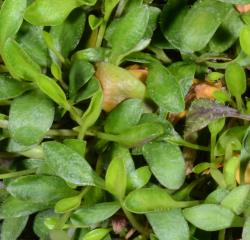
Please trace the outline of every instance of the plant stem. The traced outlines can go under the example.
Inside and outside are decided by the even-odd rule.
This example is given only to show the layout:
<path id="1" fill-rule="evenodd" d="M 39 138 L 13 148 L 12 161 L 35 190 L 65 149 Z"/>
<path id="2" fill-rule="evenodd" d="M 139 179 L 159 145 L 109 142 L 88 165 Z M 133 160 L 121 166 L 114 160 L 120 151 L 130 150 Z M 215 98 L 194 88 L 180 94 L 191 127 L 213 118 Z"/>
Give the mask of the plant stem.
<path id="1" fill-rule="evenodd" d="M 35 173 L 37 171 L 34 169 L 27 169 L 29 170 L 24 170 L 20 171 L 7 173 L 3 174 L 0 174 L 0 179 L 4 179 L 18 177 L 27 175 Z"/>
<path id="2" fill-rule="evenodd" d="M 126 0 L 120 0 L 119 3 L 119 4 L 116 11 L 115 15 L 116 17 L 120 17 L 128 1 Z"/>
<path id="3" fill-rule="evenodd" d="M 104 20 L 99 29 L 99 30 L 96 43 L 96 48 L 101 47 L 104 36 L 106 29 L 107 25 L 107 21 L 105 20 Z"/>
<path id="4" fill-rule="evenodd" d="M 123 207 L 122 208 L 122 209 L 125 215 L 133 227 L 134 228 L 140 233 L 145 236 L 145 235 L 149 235 L 148 234 L 145 228 L 140 224 L 132 213 L 128 211 Z"/>
<path id="5" fill-rule="evenodd" d="M 225 240 L 225 229 L 221 230 L 219 232 L 218 240 Z"/>
<path id="6" fill-rule="evenodd" d="M 166 138 L 166 141 L 171 143 L 174 144 L 181 146 L 187 147 L 192 149 L 204 151 L 210 151 L 210 148 L 208 147 L 202 146 L 197 144 L 191 143 L 181 138 L 180 138 L 177 139 L 169 137 L 171 138 Z"/>
<path id="7" fill-rule="evenodd" d="M 243 102 L 241 96 L 237 96 L 239 95 L 235 96 L 237 108 L 241 114 L 242 112 L 243 114 Z"/>
<path id="8" fill-rule="evenodd" d="M 216 138 L 217 135 L 212 133 L 211 132 L 210 146 L 211 144 L 210 149 L 210 159 L 211 163 L 214 163 L 215 161 L 215 152 Z"/>
<path id="9" fill-rule="evenodd" d="M 66 129 L 50 129 L 47 133 L 48 136 L 52 136 L 53 138 L 53 136 L 68 137 L 73 137 L 77 136 L 77 132 L 72 130 Z"/>

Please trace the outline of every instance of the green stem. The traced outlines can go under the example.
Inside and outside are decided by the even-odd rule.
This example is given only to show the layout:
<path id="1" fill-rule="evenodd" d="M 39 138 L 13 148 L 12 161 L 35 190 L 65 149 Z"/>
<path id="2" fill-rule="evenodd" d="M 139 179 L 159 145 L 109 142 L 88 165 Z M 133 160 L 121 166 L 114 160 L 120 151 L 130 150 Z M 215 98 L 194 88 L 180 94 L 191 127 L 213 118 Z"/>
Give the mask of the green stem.
<path id="1" fill-rule="evenodd" d="M 140 233 L 145 236 L 146 235 L 148 235 L 148 233 L 145 228 L 145 227 L 140 224 L 132 213 L 128 211 L 127 211 L 123 206 L 122 209 L 125 215 L 133 227 L 134 228 Z"/>
<path id="2" fill-rule="evenodd" d="M 226 233 L 225 229 L 221 230 L 219 232 L 218 240 L 225 240 L 225 231 Z"/>
<path id="3" fill-rule="evenodd" d="M 64 214 L 63 215 L 59 220 L 56 225 L 54 229 L 59 230 L 63 229 L 63 228 L 65 224 L 68 220 L 70 218 L 71 212 L 72 211 L 68 212 Z"/>
<path id="4" fill-rule="evenodd" d="M 0 174 L 0 179 L 4 179 L 18 177 L 27 175 L 35 173 L 37 171 L 34 169 L 27 169 L 29 170 L 24 170 L 20 171 L 7 173 L 3 174 Z"/>
<path id="5" fill-rule="evenodd" d="M 217 134 L 215 134 L 211 133 L 211 137 L 210 144 L 211 144 L 210 149 L 210 159 L 211 163 L 215 162 L 215 152 L 216 138 Z"/>
<path id="6" fill-rule="evenodd" d="M 72 106 L 70 106 L 69 111 L 71 116 L 74 121 L 76 121 L 80 126 L 82 123 L 81 118 L 78 114 L 74 107 Z"/>
<path id="7" fill-rule="evenodd" d="M 126 0 L 120 0 L 119 3 L 119 4 L 116 11 L 115 15 L 116 17 L 120 17 L 128 1 Z"/>
<path id="8" fill-rule="evenodd" d="M 210 148 L 208 147 L 202 146 L 197 144 L 191 143 L 181 138 L 176 138 L 178 139 L 173 138 L 169 137 L 171 138 L 168 138 L 165 140 L 173 144 L 175 144 L 181 146 L 187 147 L 192 149 L 204 151 L 210 151 Z"/>
<path id="9" fill-rule="evenodd" d="M 243 113 L 243 103 L 242 99 L 240 95 L 236 95 L 238 96 L 235 96 L 237 108 L 239 111 L 239 112 Z"/>
<path id="10" fill-rule="evenodd" d="M 107 21 L 105 20 L 104 20 L 101 26 L 100 26 L 97 38 L 96 45 L 97 49 L 99 47 L 101 47 L 104 36 L 106 29 L 107 25 Z"/>
<path id="11" fill-rule="evenodd" d="M 77 132 L 72 130 L 66 129 L 52 129 L 48 131 L 47 134 L 49 136 L 54 137 L 58 136 L 63 137 L 73 137 L 77 136 Z"/>

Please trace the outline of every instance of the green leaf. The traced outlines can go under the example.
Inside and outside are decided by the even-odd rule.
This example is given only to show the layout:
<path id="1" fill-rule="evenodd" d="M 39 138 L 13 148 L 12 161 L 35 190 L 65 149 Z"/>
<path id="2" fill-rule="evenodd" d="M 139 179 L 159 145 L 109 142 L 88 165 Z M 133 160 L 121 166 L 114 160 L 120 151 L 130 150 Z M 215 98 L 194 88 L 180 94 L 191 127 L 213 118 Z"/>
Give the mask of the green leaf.
<path id="1" fill-rule="evenodd" d="M 125 162 L 123 157 L 118 157 L 116 154 L 111 160 L 111 161 L 108 167 L 105 178 L 105 186 L 107 190 L 117 198 L 117 199 L 122 200 L 125 195 L 127 183 L 127 172 Z M 119 184 L 116 183 L 119 182 Z"/>
<path id="2" fill-rule="evenodd" d="M 131 10 L 124 16 L 123 16 L 115 26 L 115 29 L 113 29 L 111 37 L 110 42 L 112 46 L 112 50 L 110 58 L 110 62 L 115 64 L 119 64 L 120 60 L 125 56 L 129 54 L 130 52 L 142 39 L 146 31 L 149 19 L 149 10 L 146 5 L 142 5 Z M 135 24 L 131 24 L 132 21 Z"/>
<path id="3" fill-rule="evenodd" d="M 181 39 L 178 40 L 181 42 L 181 50 L 189 52 L 197 51 L 201 50 L 205 47 L 212 37 L 229 12 L 231 6 L 217 1 L 218 0 L 200 0 L 195 3 L 187 13 L 183 19 L 183 23 L 180 29 L 181 33 Z M 216 14 L 213 13 L 216 12 Z"/>
<path id="4" fill-rule="evenodd" d="M 231 158 L 227 160 L 224 164 L 223 172 L 224 178 L 228 188 L 231 189 L 235 187 L 236 187 L 236 178 L 235 178 L 238 167 L 239 169 L 240 162 L 240 158 L 234 156 L 234 157 Z"/>
<path id="5" fill-rule="evenodd" d="M 64 198 L 58 201 L 55 205 L 55 212 L 58 213 L 62 213 L 69 212 L 79 207 L 81 203 L 81 199 L 82 200 L 80 195 L 76 195 L 78 196 L 68 197 L 70 198 Z"/>
<path id="6" fill-rule="evenodd" d="M 86 185 L 90 185 L 94 186 L 97 185 L 103 185 L 102 181 L 95 173 L 91 168 L 87 161 L 80 155 L 67 146 L 62 144 L 58 142 L 53 141 L 51 142 L 47 142 L 42 144 L 45 157 L 45 161 L 55 173 L 66 181 L 74 184 L 83 186 Z"/>
<path id="7" fill-rule="evenodd" d="M 241 143 L 248 126 L 235 126 L 237 127 L 230 128 L 223 132 L 220 136 L 217 142 L 215 150 L 216 155 L 219 156 L 225 154 L 225 153 L 227 146 L 231 145 L 232 150 L 236 151 L 240 151 L 241 149 Z"/>
<path id="8" fill-rule="evenodd" d="M 228 65 L 225 72 L 225 78 L 227 86 L 228 89 L 233 96 L 236 97 L 240 96 L 245 93 L 246 89 L 246 75 L 244 69 L 237 63 L 232 63 Z"/>
<path id="9" fill-rule="evenodd" d="M 23 145 L 32 145 L 40 142 L 46 134 L 50 128 L 53 122 L 54 118 L 54 106 L 52 102 L 45 95 L 39 91 L 32 91 L 15 99 L 11 105 L 9 119 L 9 126 L 10 135 L 13 139 L 15 141 Z"/>
<path id="10" fill-rule="evenodd" d="M 72 10 L 78 7 L 83 4 L 79 1 L 75 0 L 65 0 L 62 5 L 60 0 L 52 0 L 54 1 L 46 0 L 35 0 L 34 2 L 29 5 L 24 14 L 24 19 L 34 25 L 47 26 L 53 26 L 61 24 L 65 20 Z"/>
<path id="11" fill-rule="evenodd" d="M 232 190 L 222 201 L 221 204 L 222 206 L 227 208 L 231 210 L 237 214 L 238 215 L 239 215 L 245 210 L 249 200 L 250 192 L 250 186 L 248 185 L 240 185 Z"/>
<path id="12" fill-rule="evenodd" d="M 218 188 L 209 194 L 206 198 L 204 203 L 209 204 L 220 204 L 223 199 L 228 195 L 229 191 L 227 189 L 218 187 Z"/>
<path id="13" fill-rule="evenodd" d="M 185 162 L 183 158 L 182 153 L 178 146 L 169 143 L 161 142 L 152 142 L 143 146 L 143 155 L 149 165 L 152 172 L 158 181 L 164 186 L 170 189 L 174 189 L 175 190 L 181 187 L 185 179 Z"/>
<path id="14" fill-rule="evenodd" d="M 70 188 L 68 186 L 65 181 L 58 177 L 55 176 L 36 175 L 32 176 L 26 176 L 20 177 L 10 182 L 7 187 L 7 191 L 11 193 L 16 198 L 24 201 L 28 201 L 36 203 L 43 203 L 52 204 L 63 198 L 69 197 L 76 194 L 76 192 Z"/>
<path id="15" fill-rule="evenodd" d="M 148 166 L 144 166 L 137 169 L 131 173 L 128 173 L 128 177 L 127 188 L 128 190 L 132 190 L 143 187 L 144 186 L 148 183 L 150 179 L 152 174 L 151 173 L 150 168 Z"/>
<path id="16" fill-rule="evenodd" d="M 80 208 L 73 213 L 70 219 L 73 224 L 87 225 L 91 225 L 96 224 L 105 220 L 109 218 L 115 214 L 120 208 L 120 204 L 117 202 L 104 202 L 89 206 L 85 206 L 81 208 Z"/>
<path id="17" fill-rule="evenodd" d="M 83 240 L 102 240 L 110 231 L 110 229 L 102 228 L 97 228 L 89 232 L 85 235 L 84 236 L 82 239 Z"/>
<path id="18" fill-rule="evenodd" d="M 6 42 L 3 49 L 2 56 L 3 59 L 8 69 L 8 70 L 13 77 L 17 79 L 22 79 L 31 81 L 34 80 L 34 76 L 39 73 L 40 73 L 41 70 L 39 65 L 32 60 L 32 59 L 18 43 L 14 40 L 10 38 L 6 41 Z"/>
<path id="19" fill-rule="evenodd" d="M 95 124 L 100 115 L 102 110 L 103 98 L 103 93 L 100 89 L 100 91 L 98 91 L 94 94 L 88 107 L 81 118 L 82 125 L 80 126 L 81 130 L 79 131 L 83 131 L 84 134 L 86 130 Z"/>
<path id="20" fill-rule="evenodd" d="M 109 18 L 113 10 L 119 2 L 119 0 L 105 0 L 104 3 L 104 19 L 107 21 Z"/>
<path id="21" fill-rule="evenodd" d="M 49 231 L 50 231 L 45 224 L 45 220 L 50 217 L 51 218 L 56 218 L 57 216 L 54 212 L 54 211 L 50 209 L 50 210 L 43 211 L 38 213 L 35 217 L 33 225 L 33 230 L 36 235 L 40 238 L 45 240 L 49 239 Z"/>
<path id="22" fill-rule="evenodd" d="M 13 218 L 30 215 L 31 214 L 35 212 L 40 211 L 46 209 L 50 207 L 47 203 L 36 203 L 28 201 L 23 201 L 10 196 L 1 204 L 0 211 L 0 219 L 7 218 Z"/>
<path id="23" fill-rule="evenodd" d="M 95 71 L 93 65 L 88 62 L 89 61 L 81 60 L 78 60 L 74 61 L 72 66 L 71 67 L 69 77 L 69 97 L 75 99 L 78 91 L 93 77 Z"/>
<path id="24" fill-rule="evenodd" d="M 17 97 L 29 89 L 30 87 L 29 85 L 24 83 L 25 82 L 20 82 L 12 78 L 10 75 L 6 74 L 0 74 L 0 100 L 5 100 Z"/>
<path id="25" fill-rule="evenodd" d="M 240 34 L 240 31 L 243 26 L 243 23 L 240 18 L 240 14 L 235 10 L 233 6 L 232 6 L 230 11 L 212 38 L 209 43 L 209 47 L 212 52 L 220 53 L 225 51 L 233 45 L 238 38 Z"/>
<path id="26" fill-rule="evenodd" d="M 43 27 L 35 26 L 30 24 L 26 22 L 24 22 L 21 27 L 17 35 L 17 40 L 20 44 L 20 45 L 24 50 L 25 52 L 29 53 L 29 56 L 37 63 L 41 66 L 46 67 L 50 65 L 49 51 L 43 37 Z"/>
<path id="27" fill-rule="evenodd" d="M 176 48 L 181 49 L 182 47 L 182 41 L 181 43 L 182 35 L 181 28 L 183 24 L 185 15 L 186 15 L 188 10 L 187 1 L 179 0 L 169 0 L 165 5 L 161 14 L 160 23 L 161 30 L 165 38 Z"/>
<path id="28" fill-rule="evenodd" d="M 55 102 L 60 105 L 64 108 L 68 110 L 70 108 L 66 98 L 66 96 L 64 92 L 61 87 L 57 84 L 55 80 L 43 74 L 36 74 L 35 79 L 36 83 L 41 91 L 45 93 L 48 96 Z"/>
<path id="29" fill-rule="evenodd" d="M 184 98 L 179 84 L 173 75 L 165 68 L 161 65 L 155 63 L 150 66 L 149 70 L 149 74 L 147 78 L 147 92 L 150 98 L 161 108 L 165 111 L 170 112 L 180 112 L 184 110 Z"/>
<path id="30" fill-rule="evenodd" d="M 52 229 L 49 233 L 50 240 L 70 240 L 70 238 L 66 232 L 62 230 L 53 229 L 53 231 Z"/>
<path id="31" fill-rule="evenodd" d="M 143 188 L 135 190 L 129 193 L 126 197 L 124 201 L 124 205 L 125 207 L 128 211 L 140 214 L 145 213 L 161 211 L 170 209 L 171 208 L 179 208 L 191 206 L 195 205 L 198 203 L 195 201 L 185 202 L 179 201 L 175 201 L 166 190 L 156 187 L 152 188 Z"/>
<path id="32" fill-rule="evenodd" d="M 0 14 L 0 50 L 1 52 L 3 48 L 7 39 L 11 37 L 14 37 L 15 35 L 18 31 L 22 23 L 23 19 L 23 14 L 26 7 L 26 0 L 19 1 L 13 0 L 5 0 L 1 7 Z"/>
<path id="33" fill-rule="evenodd" d="M 172 64 L 167 68 L 171 74 L 175 76 L 176 79 L 179 84 L 183 94 L 185 96 L 187 95 L 193 82 L 194 77 L 196 70 L 196 65 L 192 63 L 186 62 L 177 62 Z"/>
<path id="34" fill-rule="evenodd" d="M 244 226 L 243 227 L 242 240 L 249 240 L 250 238 L 250 217 L 248 217 L 245 222 Z"/>
<path id="35" fill-rule="evenodd" d="M 101 88 L 100 85 L 99 81 L 94 77 L 92 77 L 81 90 L 80 89 L 78 94 L 77 94 L 75 102 L 77 103 L 90 98 L 91 97 Z"/>
<path id="36" fill-rule="evenodd" d="M 216 81 L 219 80 L 224 77 L 224 74 L 223 74 L 219 72 L 211 72 L 207 75 L 208 79 L 208 80 L 212 81 Z"/>
<path id="37" fill-rule="evenodd" d="M 140 146 L 160 137 L 164 133 L 164 129 L 162 125 L 159 123 L 143 123 L 130 128 L 122 132 L 118 135 L 113 135 L 114 137 L 114 141 L 118 142 L 122 145 L 129 147 Z"/>
<path id="38" fill-rule="evenodd" d="M 16 240 L 22 232 L 26 225 L 28 220 L 28 216 L 21 216 L 23 217 L 13 218 L 8 218 L 4 220 L 1 229 L 1 240 Z"/>
<path id="39" fill-rule="evenodd" d="M 250 3 L 250 0 L 217 0 L 219 1 L 227 3 L 238 4 L 246 4 Z"/>
<path id="40" fill-rule="evenodd" d="M 85 27 L 86 17 L 86 13 L 80 8 L 73 11 L 72 12 L 63 23 L 57 26 L 51 27 L 50 33 L 55 45 L 57 49 L 64 57 L 68 57 L 71 51 L 74 50 L 80 41 L 81 38 Z M 65 5 L 65 1 L 64 4 L 59 4 L 61 5 Z"/>
<path id="41" fill-rule="evenodd" d="M 224 229 L 230 227 L 233 221 L 234 217 L 234 216 L 233 212 L 228 209 L 218 205 L 212 204 L 200 204 L 202 205 L 191 207 L 192 208 L 187 208 L 183 210 L 184 217 L 196 227 L 206 231 L 216 231 Z"/>
<path id="42" fill-rule="evenodd" d="M 89 15 L 88 19 L 89 25 L 92 31 L 98 28 L 103 22 L 103 18 L 99 18 L 94 15 Z"/>
<path id="43" fill-rule="evenodd" d="M 96 4 L 97 0 L 80 0 L 78 1 L 85 5 L 90 6 L 92 6 Z"/>
<path id="44" fill-rule="evenodd" d="M 147 218 L 155 233 L 159 240 L 189 240 L 190 235 L 189 230 L 188 224 L 184 218 L 180 209 L 171 209 L 166 211 L 153 213 L 148 213 L 146 214 Z M 177 232 L 176 226 L 178 226 L 178 230 Z"/>
<path id="45" fill-rule="evenodd" d="M 250 26 L 247 25 L 245 26 L 241 29 L 240 36 L 239 41 L 240 39 L 240 45 L 243 51 L 248 55 L 250 55 L 250 45 L 248 40 L 250 36 Z"/>
<path id="46" fill-rule="evenodd" d="M 106 132 L 114 134 L 118 134 L 137 124 L 138 123 L 143 112 L 143 104 L 142 100 L 138 99 L 129 99 L 122 102 L 115 108 L 110 112 L 105 121 L 104 128 Z"/>
<path id="47" fill-rule="evenodd" d="M 86 151 L 86 141 L 79 139 L 65 139 L 63 142 L 64 144 L 72 149 L 82 156 L 84 156 Z"/>

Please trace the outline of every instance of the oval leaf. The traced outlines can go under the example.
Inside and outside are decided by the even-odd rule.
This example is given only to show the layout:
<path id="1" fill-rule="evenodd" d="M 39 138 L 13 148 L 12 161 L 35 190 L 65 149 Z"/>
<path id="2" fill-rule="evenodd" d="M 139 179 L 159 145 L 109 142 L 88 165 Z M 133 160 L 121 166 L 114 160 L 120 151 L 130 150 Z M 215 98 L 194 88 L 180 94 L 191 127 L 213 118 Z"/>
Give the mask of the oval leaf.
<path id="1" fill-rule="evenodd" d="M 143 155 L 149 165 L 152 172 L 159 182 L 164 186 L 170 189 L 176 189 L 180 188 L 183 183 L 185 179 L 185 162 L 183 158 L 182 153 L 178 146 L 169 143 L 161 142 L 152 142 L 143 146 Z"/>
<path id="2" fill-rule="evenodd" d="M 102 202 L 104 203 L 100 203 L 90 206 L 86 206 L 79 209 L 75 211 L 72 215 L 70 219 L 73 224 L 88 225 L 92 225 L 105 220 L 109 218 L 115 214 L 120 208 L 121 207 L 119 203 L 117 202 Z"/>
<path id="3" fill-rule="evenodd" d="M 8 69 L 8 70 L 13 77 L 17 79 L 22 79 L 31 81 L 34 80 L 34 77 L 36 74 L 41 72 L 40 66 L 34 62 L 31 58 L 19 44 L 14 40 L 9 38 L 6 42 L 3 49 L 2 57 Z"/>
<path id="4" fill-rule="evenodd" d="M 227 86 L 227 87 L 232 95 L 235 97 L 241 96 L 241 95 L 245 93 L 246 89 L 246 75 L 244 69 L 237 63 L 232 63 L 228 65 L 225 72 L 225 78 Z"/>
<path id="5" fill-rule="evenodd" d="M 184 217 L 196 227 L 206 231 L 216 231 L 224 229 L 230 227 L 232 222 L 234 218 L 234 214 L 230 210 L 218 205 L 212 204 L 201 204 L 201 205 L 189 208 L 183 210 Z"/>
<path id="6" fill-rule="evenodd" d="M 110 231 L 110 229 L 101 228 L 97 228 L 89 232 L 85 235 L 84 236 L 82 239 L 83 240 L 102 240 Z"/>
<path id="7" fill-rule="evenodd" d="M 150 98 L 161 108 L 165 111 L 170 112 L 180 112 L 184 110 L 184 97 L 178 82 L 177 81 L 173 75 L 165 68 L 161 65 L 155 63 L 150 66 L 149 73 L 147 80 L 147 92 Z"/>
<path id="8" fill-rule="evenodd" d="M 148 213 L 146 214 L 147 218 L 155 233 L 159 240 L 189 240 L 190 238 L 189 228 L 187 223 L 182 214 L 181 210 L 179 209 L 172 209 L 167 211 L 152 213 Z M 177 232 L 176 226 L 178 226 L 178 230 Z"/>
<path id="9" fill-rule="evenodd" d="M 10 37 L 14 37 L 21 25 L 23 20 L 23 14 L 26 7 L 26 0 L 19 1 L 13 0 L 5 0 L 2 5 L 1 7 L 0 14 L 0 51 L 1 51 L 4 45 L 6 40 Z"/>
<path id="10" fill-rule="evenodd" d="M 135 125 L 138 123 L 143 112 L 143 104 L 142 100 L 138 99 L 128 99 L 119 104 L 116 108 L 111 111 L 107 117 L 104 126 L 104 128 L 106 132 L 114 134 L 118 134 Z"/>
<path id="11" fill-rule="evenodd" d="M 70 188 L 68 186 L 65 181 L 60 178 L 55 176 L 50 176 L 37 175 L 33 176 L 28 176 L 20 177 L 14 180 L 7 186 L 7 190 L 15 197 L 21 200 L 29 201 L 37 203 L 43 203 L 52 204 L 63 198 L 72 196 L 76 194 L 76 192 Z"/>
<path id="12" fill-rule="evenodd" d="M 124 159 L 123 157 L 120 158 L 116 156 L 114 156 L 111 161 L 108 167 L 105 178 L 105 186 L 108 191 L 120 200 L 124 197 L 126 189 L 127 179 L 127 173 L 125 164 Z M 119 184 L 116 183 L 119 182 Z"/>
<path id="13" fill-rule="evenodd" d="M 127 195 L 124 202 L 124 206 L 125 206 L 127 210 L 138 214 L 152 212 L 166 210 L 170 208 L 179 208 L 183 207 L 197 204 L 197 202 L 196 201 L 186 202 L 178 202 L 174 200 L 173 199 L 167 192 L 166 190 L 159 188 L 153 187 L 155 188 L 143 188 L 135 190 Z"/>
<path id="14" fill-rule="evenodd" d="M 14 240 L 18 239 L 19 235 L 21 234 L 24 229 L 26 225 L 28 220 L 28 216 L 21 216 L 23 217 L 13 218 L 8 218 L 3 221 L 1 229 L 1 240 Z"/>
<path id="15" fill-rule="evenodd" d="M 82 4 L 80 1 L 74 0 L 64 0 L 63 5 L 61 1 L 61 0 L 36 0 L 30 5 L 29 5 L 24 14 L 24 19 L 34 25 L 47 26 L 52 26 L 61 24 L 67 17 L 72 10 Z"/>
<path id="16" fill-rule="evenodd" d="M 39 91 L 34 91 L 26 94 L 17 98 L 12 102 L 10 110 L 9 121 L 9 129 L 11 137 L 17 142 L 23 145 L 32 145 L 40 142 L 50 128 L 53 122 L 54 118 L 54 106 L 52 102 L 45 95 Z"/>
<path id="17" fill-rule="evenodd" d="M 17 81 L 7 74 L 0 74 L 0 100 L 6 100 L 8 99 L 17 97 L 30 88 L 29 87 L 27 84 Z"/>
<path id="18" fill-rule="evenodd" d="M 115 26 L 115 28 L 112 32 L 112 35 L 110 39 L 110 42 L 112 46 L 112 50 L 110 58 L 111 63 L 118 64 L 122 57 L 130 53 L 130 52 L 140 41 L 143 37 L 146 31 L 149 19 L 149 8 L 145 5 L 143 5 L 132 9 L 123 17 L 119 20 Z M 133 22 L 135 24 L 130 24 Z"/>
<path id="19" fill-rule="evenodd" d="M 222 200 L 221 205 L 231 210 L 237 214 L 238 215 L 240 215 L 246 208 L 249 203 L 248 204 L 250 189 L 250 185 L 241 185 L 235 188 Z"/>
<path id="20" fill-rule="evenodd" d="M 55 212 L 58 213 L 63 213 L 71 211 L 79 207 L 81 203 L 81 198 L 78 194 L 78 196 L 71 197 L 62 199 L 56 203 L 55 208 Z"/>
<path id="21" fill-rule="evenodd" d="M 198 0 L 192 7 L 185 16 L 183 20 L 183 24 L 180 29 L 181 33 L 181 39 L 178 40 L 181 41 L 181 50 L 189 52 L 198 51 L 203 49 L 207 44 L 214 34 L 229 12 L 231 5 L 222 3 L 216 0 Z"/>
<path id="22" fill-rule="evenodd" d="M 43 143 L 43 149 L 45 156 L 45 161 L 55 173 L 66 181 L 78 185 L 91 185 L 95 186 L 96 184 L 102 186 L 102 181 L 95 173 L 91 168 L 87 161 L 83 157 L 73 150 L 65 145 L 58 142 L 52 141 L 54 142 L 49 142 Z"/>

